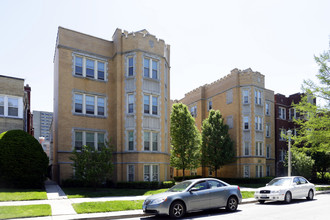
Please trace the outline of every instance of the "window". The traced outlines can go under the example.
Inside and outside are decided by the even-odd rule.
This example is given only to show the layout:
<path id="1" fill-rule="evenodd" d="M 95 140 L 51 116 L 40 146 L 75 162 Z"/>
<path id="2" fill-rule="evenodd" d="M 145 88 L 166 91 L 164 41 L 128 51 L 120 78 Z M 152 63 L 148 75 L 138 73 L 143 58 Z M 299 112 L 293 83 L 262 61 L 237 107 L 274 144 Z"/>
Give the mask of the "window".
<path id="1" fill-rule="evenodd" d="M 134 74 L 134 59 L 135 58 L 131 57 L 126 58 L 128 59 L 128 72 L 127 70 L 128 76 L 133 76 Z"/>
<path id="2" fill-rule="evenodd" d="M 280 134 L 279 132 L 280 135 L 279 140 L 285 141 L 286 139 L 286 130 L 284 129 L 280 129 Z"/>
<path id="3" fill-rule="evenodd" d="M 208 103 L 208 110 L 210 110 L 214 107 L 213 106 L 212 100 L 209 100 Z"/>
<path id="4" fill-rule="evenodd" d="M 17 118 L 18 114 L 18 98 L 9 98 L 8 96 L 8 116 L 16 116 Z"/>
<path id="5" fill-rule="evenodd" d="M 228 125 L 229 129 L 232 129 L 234 124 L 233 121 L 233 116 L 228 116 L 226 119 L 226 124 Z"/>
<path id="6" fill-rule="evenodd" d="M 263 177 L 263 170 L 261 165 L 257 165 L 256 168 L 256 178 L 260 178 Z"/>
<path id="7" fill-rule="evenodd" d="M 266 103 L 265 109 L 266 111 L 266 115 L 270 115 L 270 103 Z"/>
<path id="8" fill-rule="evenodd" d="M 74 66 L 73 75 L 78 76 L 85 77 L 96 80 L 103 81 L 106 79 L 106 68 L 107 64 L 106 60 L 102 59 L 103 58 L 97 59 L 83 56 L 79 55 L 74 55 Z"/>
<path id="9" fill-rule="evenodd" d="M 156 96 L 148 95 L 144 95 L 144 113 L 146 114 L 150 114 L 151 111 L 152 115 L 158 115 L 158 97 Z M 149 102 L 152 101 L 152 103 Z M 151 105 L 151 110 L 150 108 Z"/>
<path id="10" fill-rule="evenodd" d="M 106 108 L 105 110 L 105 105 L 106 101 L 105 97 L 99 96 L 90 95 L 78 93 L 74 93 L 74 113 L 84 114 L 88 115 L 105 116 Z"/>
<path id="11" fill-rule="evenodd" d="M 94 60 L 86 59 L 86 77 L 93 78 L 94 78 Z"/>
<path id="12" fill-rule="evenodd" d="M 271 146 L 272 145 L 268 144 L 266 146 L 266 158 L 270 158 L 271 156 Z"/>
<path id="13" fill-rule="evenodd" d="M 271 166 L 267 165 L 266 170 L 266 176 L 270 176 L 270 167 Z"/>
<path id="14" fill-rule="evenodd" d="M 190 175 L 192 176 L 196 176 L 197 174 L 197 169 L 190 169 Z"/>
<path id="15" fill-rule="evenodd" d="M 262 131 L 263 129 L 262 130 L 263 126 L 261 125 L 263 125 L 262 121 L 262 117 L 258 116 L 255 116 L 255 129 L 258 131 Z"/>
<path id="16" fill-rule="evenodd" d="M 284 161 L 286 153 L 285 150 L 281 149 L 279 153 L 280 153 L 279 157 L 279 161 Z"/>
<path id="17" fill-rule="evenodd" d="M 250 167 L 247 165 L 245 165 L 243 169 L 244 169 L 244 175 L 243 173 L 244 177 L 245 178 L 249 178 L 250 176 Z"/>
<path id="18" fill-rule="evenodd" d="M 159 179 L 159 165 L 144 165 L 144 181 L 158 181 Z"/>
<path id="19" fill-rule="evenodd" d="M 290 108 L 289 111 L 289 119 L 291 120 L 296 119 L 298 114 L 296 114 L 296 109 L 294 108 Z"/>
<path id="20" fill-rule="evenodd" d="M 248 104 L 249 102 L 249 91 L 247 90 L 243 90 L 243 102 L 244 104 Z"/>
<path id="21" fill-rule="evenodd" d="M 134 165 L 128 165 L 127 168 L 128 170 L 127 171 L 128 175 L 127 180 L 129 182 L 133 182 L 134 180 L 134 175 L 135 171 L 133 170 L 135 170 Z"/>
<path id="22" fill-rule="evenodd" d="M 79 130 L 74 132 L 74 148 L 79 151 L 80 150 L 82 149 L 82 146 L 86 145 L 95 148 L 96 150 L 100 150 L 105 147 L 105 132 L 104 132 L 83 131 Z"/>
<path id="23" fill-rule="evenodd" d="M 261 105 L 262 101 L 261 103 L 261 91 L 257 90 L 255 90 L 255 104 Z"/>
<path id="24" fill-rule="evenodd" d="M 144 58 L 144 77 L 148 78 L 157 79 L 158 79 L 158 61 L 148 58 Z M 151 65 L 151 69 L 150 67 Z"/>
<path id="25" fill-rule="evenodd" d="M 233 90 L 231 89 L 227 91 L 226 94 L 226 104 L 231 104 L 233 101 Z"/>
<path id="26" fill-rule="evenodd" d="M 128 94 L 128 113 L 133 113 L 134 111 L 134 95 L 132 94 Z"/>
<path id="27" fill-rule="evenodd" d="M 197 117 L 197 106 L 193 106 L 190 108 L 190 112 L 192 116 L 193 117 Z"/>
<path id="28" fill-rule="evenodd" d="M 75 56 L 75 74 L 78 75 L 82 76 L 83 74 L 83 58 L 81 57 Z"/>
<path id="29" fill-rule="evenodd" d="M 200 182 L 194 185 L 193 187 L 197 189 L 199 191 L 208 189 L 208 185 L 206 181 L 202 181 L 204 182 Z"/>
<path id="30" fill-rule="evenodd" d="M 285 120 L 286 118 L 286 109 L 282 107 L 279 107 L 279 118 Z"/>
<path id="31" fill-rule="evenodd" d="M 270 137 L 270 124 L 266 124 L 266 137 Z"/>
<path id="32" fill-rule="evenodd" d="M 212 176 L 212 171 L 211 167 L 208 167 L 208 175 L 211 176 Z"/>
<path id="33" fill-rule="evenodd" d="M 258 156 L 262 156 L 263 154 L 263 143 L 261 142 L 256 142 L 255 155 Z"/>
<path id="34" fill-rule="evenodd" d="M 249 128 L 249 117 L 248 116 L 244 116 L 243 119 L 243 128 L 244 130 L 248 130 Z"/>
<path id="35" fill-rule="evenodd" d="M 134 131 L 128 131 L 128 149 L 129 151 L 133 151 L 134 149 Z"/>
<path id="36" fill-rule="evenodd" d="M 104 62 L 97 61 L 99 62 L 97 62 L 98 68 L 98 79 L 100 80 L 104 80 L 105 78 L 104 79 L 105 73 L 105 66 Z"/>
<path id="37" fill-rule="evenodd" d="M 248 142 L 244 142 L 244 156 L 249 156 L 250 154 L 250 143 Z"/>
<path id="38" fill-rule="evenodd" d="M 158 151 L 159 142 L 158 133 L 154 132 L 151 132 L 147 131 L 149 132 L 144 132 L 144 151 Z M 152 144 L 152 146 L 149 145 Z"/>

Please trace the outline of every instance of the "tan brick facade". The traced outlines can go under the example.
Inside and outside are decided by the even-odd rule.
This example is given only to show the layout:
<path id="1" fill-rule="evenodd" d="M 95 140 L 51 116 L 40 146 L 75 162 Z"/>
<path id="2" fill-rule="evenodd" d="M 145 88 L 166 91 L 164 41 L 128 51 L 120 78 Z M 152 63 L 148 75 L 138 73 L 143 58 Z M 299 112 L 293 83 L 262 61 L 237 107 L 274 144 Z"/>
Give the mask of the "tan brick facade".
<path id="1" fill-rule="evenodd" d="M 169 179 L 169 112 L 170 106 L 169 99 L 170 83 L 169 85 L 170 66 L 169 62 L 170 48 L 163 40 L 158 39 L 144 30 L 138 32 L 130 33 L 117 29 L 114 34 L 112 41 L 105 40 L 59 27 L 54 62 L 54 161 L 53 169 L 55 180 L 59 181 L 73 177 L 72 161 L 69 159 L 80 134 L 84 143 L 92 133 L 96 139 L 101 135 L 114 144 L 114 181 L 129 181 L 128 171 L 130 168 L 130 180 L 142 181 L 153 176 L 160 182 Z M 93 70 L 96 75 L 90 76 L 89 65 L 95 65 Z M 88 106 L 88 99 L 94 99 L 93 107 Z M 104 75 L 99 75 L 99 69 L 104 65 Z M 104 114 L 99 115 L 99 105 L 105 110 Z M 82 107 L 79 111 L 79 97 L 82 97 Z M 151 76 L 144 76 L 147 66 Z M 144 105 L 147 98 L 151 99 L 148 105 Z M 150 135 L 150 143 L 144 140 Z M 94 107 L 93 114 L 87 112 Z M 79 62 L 82 62 L 80 74 Z M 144 109 L 150 106 L 150 112 Z M 149 143 L 150 148 L 145 146 Z"/>
<path id="2" fill-rule="evenodd" d="M 237 158 L 236 162 L 222 167 L 218 172 L 218 176 L 223 177 L 262 177 L 267 175 L 271 176 L 275 175 L 274 167 L 275 155 L 274 122 L 274 92 L 265 88 L 264 81 L 264 76 L 258 72 L 254 72 L 250 69 L 242 71 L 234 68 L 229 75 L 210 84 L 207 84 L 187 93 L 183 99 L 178 101 L 186 104 L 195 117 L 197 127 L 201 130 L 202 121 L 208 117 L 209 108 L 219 110 L 229 127 L 229 131 L 230 135 L 233 140 Z M 215 175 L 210 173 L 207 167 L 197 169 L 197 174 L 204 176 Z M 173 175 L 182 175 L 182 171 L 176 170 Z M 244 128 L 244 120 L 248 120 L 248 125 Z M 188 170 L 186 175 L 191 174 Z"/>

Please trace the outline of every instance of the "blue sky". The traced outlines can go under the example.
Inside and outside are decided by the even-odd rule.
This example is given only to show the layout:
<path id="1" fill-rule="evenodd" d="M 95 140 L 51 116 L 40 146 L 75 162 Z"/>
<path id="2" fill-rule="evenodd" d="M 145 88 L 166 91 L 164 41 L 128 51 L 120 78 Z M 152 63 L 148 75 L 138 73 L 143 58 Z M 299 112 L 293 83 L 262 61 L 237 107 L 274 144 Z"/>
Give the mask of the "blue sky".
<path id="1" fill-rule="evenodd" d="M 313 57 L 329 49 L 330 23 L 330 0 L 275 0 L 220 0 L 216 1 L 174 0 L 159 1 L 155 0 L 111 0 L 107 1 L 95 0 L 90 1 L 60 0 L 53 1 L 33 0 L 26 1 L 10 0 L 0 0 L 0 75 L 6 75 L 25 79 L 25 83 L 30 85 L 32 89 L 32 110 L 53 111 L 53 59 L 58 25 L 63 27 L 105 39 L 110 40 L 116 28 L 120 28 L 130 32 L 146 29 L 152 34 L 171 45 L 171 99 L 178 99 L 183 98 L 184 94 L 202 85 L 212 82 L 229 74 L 232 69 L 237 68 L 242 70 L 249 68 L 264 75 L 266 88 L 285 95 L 301 92 L 301 85 L 304 79 L 314 79 L 318 69 Z"/>

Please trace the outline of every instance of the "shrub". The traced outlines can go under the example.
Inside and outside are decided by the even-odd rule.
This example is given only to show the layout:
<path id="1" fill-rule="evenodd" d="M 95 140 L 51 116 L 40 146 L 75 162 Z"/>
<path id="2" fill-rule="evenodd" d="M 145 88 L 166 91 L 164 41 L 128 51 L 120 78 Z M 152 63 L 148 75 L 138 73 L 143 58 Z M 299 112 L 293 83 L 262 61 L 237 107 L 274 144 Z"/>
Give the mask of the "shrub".
<path id="1" fill-rule="evenodd" d="M 29 188 L 40 188 L 44 185 L 44 181 L 47 174 L 47 169 L 49 160 L 46 154 L 43 150 L 41 145 L 35 138 L 24 131 L 20 130 L 12 130 L 0 134 L 0 180 L 4 185 L 8 187 Z"/>
<path id="2" fill-rule="evenodd" d="M 137 181 L 133 182 L 117 182 L 116 187 L 119 188 L 123 188 L 140 189 L 158 189 L 160 185 L 159 182 L 155 181 L 150 182 L 146 181 Z"/>
<path id="3" fill-rule="evenodd" d="M 202 178 L 202 176 L 198 175 L 194 175 L 192 176 L 185 176 L 185 180 L 193 179 Z M 174 180 L 177 181 L 182 181 L 183 179 L 183 177 L 181 176 L 178 176 L 174 177 Z"/>
<path id="4" fill-rule="evenodd" d="M 163 188 L 170 188 L 175 185 L 175 181 L 164 181 L 162 182 L 160 187 Z"/>

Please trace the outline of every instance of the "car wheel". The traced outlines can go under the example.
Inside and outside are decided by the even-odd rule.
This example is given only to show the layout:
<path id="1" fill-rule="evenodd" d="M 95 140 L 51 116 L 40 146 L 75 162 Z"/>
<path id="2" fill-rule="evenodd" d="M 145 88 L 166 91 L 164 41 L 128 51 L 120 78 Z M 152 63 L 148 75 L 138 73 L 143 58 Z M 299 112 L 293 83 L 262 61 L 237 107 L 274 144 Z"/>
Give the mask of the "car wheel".
<path id="1" fill-rule="evenodd" d="M 286 192 L 284 199 L 285 204 L 286 203 L 290 203 L 292 199 L 292 197 L 291 192 L 287 191 L 289 192 Z"/>
<path id="2" fill-rule="evenodd" d="M 236 211 L 236 210 L 238 206 L 238 201 L 236 197 L 232 196 L 228 199 L 226 207 L 226 210 L 232 212 Z"/>
<path id="3" fill-rule="evenodd" d="M 179 201 L 175 201 L 177 202 L 172 203 L 170 207 L 170 211 L 169 213 L 171 218 L 179 218 L 183 216 L 184 216 L 185 212 L 185 207 L 183 203 Z"/>
<path id="4" fill-rule="evenodd" d="M 261 204 L 264 204 L 265 202 L 265 200 L 259 200 L 257 201 Z"/>
<path id="5" fill-rule="evenodd" d="M 305 198 L 308 200 L 313 200 L 314 196 L 313 190 L 311 190 L 308 192 L 308 196 Z"/>

